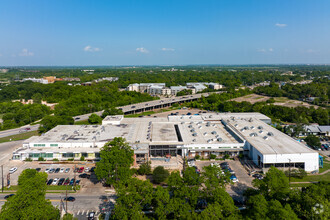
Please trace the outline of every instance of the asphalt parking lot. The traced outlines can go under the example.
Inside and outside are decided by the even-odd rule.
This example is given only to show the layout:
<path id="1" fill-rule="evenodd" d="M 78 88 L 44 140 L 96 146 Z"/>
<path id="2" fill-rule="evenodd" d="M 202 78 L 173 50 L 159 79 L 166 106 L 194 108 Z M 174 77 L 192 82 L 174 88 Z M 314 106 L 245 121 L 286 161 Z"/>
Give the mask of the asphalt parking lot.
<path id="1" fill-rule="evenodd" d="M 75 164 L 55 164 L 33 161 L 34 162 L 14 161 L 10 161 L 9 163 L 4 166 L 4 177 L 7 177 L 8 172 L 9 174 L 9 169 L 13 167 L 18 167 L 17 171 L 11 174 L 10 175 L 10 184 L 13 185 L 17 185 L 18 177 L 24 169 L 32 169 L 41 168 L 40 172 L 45 172 L 47 168 L 48 169 L 54 169 L 61 168 L 65 169 L 70 168 L 69 172 L 47 173 L 48 175 L 48 180 L 51 179 L 60 178 L 58 179 L 65 178 L 69 178 L 70 180 L 75 177 L 81 180 L 80 185 L 84 185 L 91 181 L 93 179 L 95 182 L 95 176 L 91 175 L 91 178 L 92 179 L 83 178 L 79 178 L 79 175 L 83 173 L 87 173 L 85 171 L 87 167 L 89 168 L 89 172 L 86 174 L 91 174 L 90 169 L 96 165 L 91 163 L 89 164 L 82 163 L 80 164 L 76 164 L 76 168 L 84 167 L 84 171 L 80 173 L 76 172 L 76 173 L 73 172 L 75 168 Z"/>

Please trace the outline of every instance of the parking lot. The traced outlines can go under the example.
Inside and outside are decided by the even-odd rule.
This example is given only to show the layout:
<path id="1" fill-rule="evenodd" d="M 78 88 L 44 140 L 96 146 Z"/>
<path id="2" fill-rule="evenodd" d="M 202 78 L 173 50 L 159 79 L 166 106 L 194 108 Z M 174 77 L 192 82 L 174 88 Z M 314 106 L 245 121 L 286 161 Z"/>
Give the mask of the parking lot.
<path id="1" fill-rule="evenodd" d="M 52 182 L 48 185 L 58 185 L 60 179 L 64 178 L 65 180 L 68 179 L 71 181 L 72 179 L 81 180 L 77 182 L 82 186 L 87 185 L 91 182 L 98 182 L 94 174 L 90 172 L 92 168 L 96 164 L 89 163 L 67 164 L 56 163 L 52 164 L 52 163 L 39 162 L 35 161 L 31 162 L 15 161 L 11 161 L 4 166 L 4 177 L 6 177 L 9 172 L 9 169 L 13 167 L 17 167 L 17 169 L 14 173 L 10 174 L 10 185 L 17 185 L 18 177 L 24 169 L 35 169 L 39 168 L 39 172 L 46 172 L 48 175 L 48 180 L 53 179 L 53 180 L 57 178 L 59 180 L 56 182 Z M 78 172 L 74 172 L 75 168 L 80 169 Z M 64 181 L 59 185 L 62 185 L 66 182 Z M 65 184 L 65 185 L 69 185 L 70 182 Z M 79 175 L 83 174 L 83 177 L 79 176 Z"/>

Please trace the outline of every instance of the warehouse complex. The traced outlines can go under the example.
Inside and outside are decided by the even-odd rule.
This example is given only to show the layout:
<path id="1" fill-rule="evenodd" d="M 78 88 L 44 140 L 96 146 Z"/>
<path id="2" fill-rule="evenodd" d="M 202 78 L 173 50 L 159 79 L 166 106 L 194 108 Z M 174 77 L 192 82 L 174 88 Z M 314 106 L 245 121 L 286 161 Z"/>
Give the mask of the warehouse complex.
<path id="1" fill-rule="evenodd" d="M 246 154 L 258 167 L 267 169 L 271 166 L 280 167 L 293 167 L 302 168 L 309 172 L 319 170 L 319 157 L 318 153 L 269 125 L 272 121 L 266 116 L 259 113 L 207 113 L 194 115 L 170 115 L 166 117 L 125 118 L 121 115 L 105 117 L 101 125 L 59 125 L 43 135 L 31 137 L 24 142 L 22 147 L 13 153 L 13 159 L 22 160 L 29 158 L 36 160 L 40 157 L 50 160 L 56 159 L 65 160 L 73 158 L 78 161 L 82 155 L 88 160 L 98 160 L 100 156 L 100 149 L 108 142 L 117 137 L 124 137 L 135 152 L 135 162 L 140 163 L 153 158 L 175 156 L 179 155 L 191 158 L 197 155 L 208 158 L 212 154 L 219 156 L 226 154 L 233 156 L 240 154 Z"/>

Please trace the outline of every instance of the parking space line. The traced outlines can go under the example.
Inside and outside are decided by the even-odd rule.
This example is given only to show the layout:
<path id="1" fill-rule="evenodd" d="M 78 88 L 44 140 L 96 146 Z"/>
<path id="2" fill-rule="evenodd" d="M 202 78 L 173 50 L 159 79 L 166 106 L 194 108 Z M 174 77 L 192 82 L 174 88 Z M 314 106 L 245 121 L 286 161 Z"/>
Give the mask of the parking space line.
<path id="1" fill-rule="evenodd" d="M 82 215 L 83 215 L 85 211 L 86 210 L 82 210 L 81 216 Z"/>
<path id="2" fill-rule="evenodd" d="M 79 209 L 76 215 L 79 215 L 80 211 Z"/>

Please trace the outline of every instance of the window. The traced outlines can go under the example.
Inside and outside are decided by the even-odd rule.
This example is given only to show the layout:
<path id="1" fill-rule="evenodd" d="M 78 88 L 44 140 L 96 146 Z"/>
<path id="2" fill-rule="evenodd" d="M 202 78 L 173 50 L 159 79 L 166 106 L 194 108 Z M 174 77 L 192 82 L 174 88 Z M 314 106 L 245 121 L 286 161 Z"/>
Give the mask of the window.
<path id="1" fill-rule="evenodd" d="M 46 153 L 41 153 L 41 157 L 45 158 L 46 157 Z"/>
<path id="2" fill-rule="evenodd" d="M 58 144 L 50 144 L 51 147 L 58 147 Z"/>
<path id="3" fill-rule="evenodd" d="M 80 153 L 83 155 L 81 156 L 87 157 L 88 155 L 88 154 L 84 152 Z"/>
<path id="4" fill-rule="evenodd" d="M 47 153 L 46 156 L 46 158 L 53 158 L 53 153 Z"/>
<path id="5" fill-rule="evenodd" d="M 35 158 L 39 158 L 40 157 L 40 153 L 33 153 L 33 157 Z"/>
<path id="6" fill-rule="evenodd" d="M 45 147 L 45 144 L 34 144 L 34 147 Z"/>

